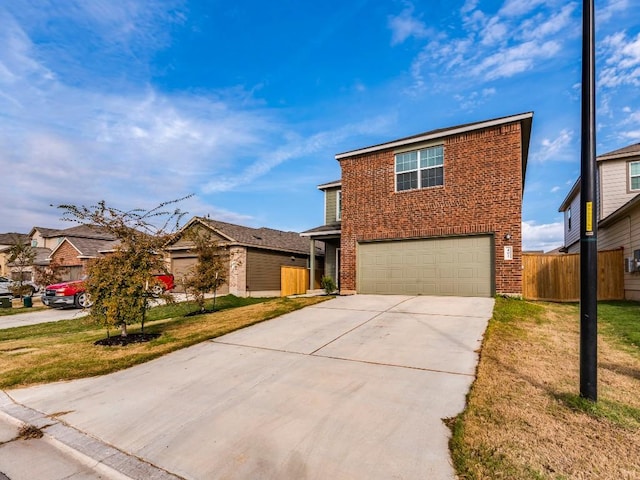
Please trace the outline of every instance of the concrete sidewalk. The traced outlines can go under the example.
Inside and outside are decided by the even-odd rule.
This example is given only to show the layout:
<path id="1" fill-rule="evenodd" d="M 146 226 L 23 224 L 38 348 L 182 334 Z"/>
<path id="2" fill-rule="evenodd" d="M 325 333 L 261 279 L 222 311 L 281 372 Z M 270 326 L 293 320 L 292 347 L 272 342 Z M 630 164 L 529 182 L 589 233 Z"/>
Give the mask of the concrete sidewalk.
<path id="1" fill-rule="evenodd" d="M 477 351 L 493 307 L 493 299 L 437 297 L 359 296 L 337 298 L 230 334 L 112 375 L 11 391 L 0 409 L 15 419 L 17 410 L 24 409 L 41 422 L 54 422 L 44 433 L 65 444 L 56 429 L 66 429 L 96 441 L 95 448 L 112 448 L 111 455 L 83 454 L 127 478 L 165 478 L 136 473 L 136 468 L 155 469 L 153 475 L 193 479 L 308 478 L 323 479 L 454 478 L 447 448 L 449 433 L 442 420 L 460 413 L 475 372 Z M 76 440 L 66 447 L 77 452 L 83 442 Z"/>

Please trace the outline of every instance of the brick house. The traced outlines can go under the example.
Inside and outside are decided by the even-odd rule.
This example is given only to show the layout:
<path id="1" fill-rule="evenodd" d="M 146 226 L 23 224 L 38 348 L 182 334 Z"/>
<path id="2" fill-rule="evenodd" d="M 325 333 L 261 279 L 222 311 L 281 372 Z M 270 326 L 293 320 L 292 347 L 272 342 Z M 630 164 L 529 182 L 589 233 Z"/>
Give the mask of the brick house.
<path id="1" fill-rule="evenodd" d="M 325 265 L 325 271 L 336 271 L 341 293 L 402 294 L 489 296 L 496 294 L 520 295 L 522 290 L 521 225 L 521 208 L 533 113 L 520 114 L 440 129 L 338 154 L 342 175 L 342 180 L 319 186 L 325 192 L 325 225 L 303 232 L 313 248 L 318 240 L 326 244 L 326 258 L 332 265 Z M 339 204 L 339 219 L 329 213 L 326 206 Z"/>
<path id="2" fill-rule="evenodd" d="M 60 241 L 53 249 L 47 260 L 58 265 L 63 268 L 62 273 L 62 278 L 64 281 L 81 279 L 87 272 L 87 268 L 91 260 L 101 257 L 106 253 L 111 251 L 120 243 L 110 234 L 96 229 L 88 230 L 80 236 L 73 236 L 71 235 L 60 237 Z M 78 233 L 72 232 L 76 235 L 81 235 Z"/>

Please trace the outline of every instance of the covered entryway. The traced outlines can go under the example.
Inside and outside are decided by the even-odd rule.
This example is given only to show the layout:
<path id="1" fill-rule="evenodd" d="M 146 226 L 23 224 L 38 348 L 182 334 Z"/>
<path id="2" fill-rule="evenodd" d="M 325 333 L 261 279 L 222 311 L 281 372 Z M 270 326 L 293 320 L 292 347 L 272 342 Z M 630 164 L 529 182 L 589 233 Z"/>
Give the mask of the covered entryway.
<path id="1" fill-rule="evenodd" d="M 492 250 L 492 236 L 487 236 L 452 237 L 363 243 L 358 244 L 357 292 L 364 294 L 442 295 L 489 297 L 494 293 Z"/>

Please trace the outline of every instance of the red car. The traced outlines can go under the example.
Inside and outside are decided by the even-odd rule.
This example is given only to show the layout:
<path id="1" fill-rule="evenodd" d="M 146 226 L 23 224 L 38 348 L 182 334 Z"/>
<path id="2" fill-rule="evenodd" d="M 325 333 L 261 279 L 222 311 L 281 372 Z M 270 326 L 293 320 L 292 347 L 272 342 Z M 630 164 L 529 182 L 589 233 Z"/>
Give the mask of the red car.
<path id="1" fill-rule="evenodd" d="M 44 293 L 41 298 L 42 303 L 50 307 L 59 307 L 72 306 L 78 308 L 89 308 L 92 304 L 86 292 L 83 279 L 74 281 L 63 282 L 47 286 Z M 170 274 L 160 274 L 154 276 L 160 281 L 161 285 L 155 285 L 151 290 L 152 294 L 157 296 L 166 291 L 171 291 L 174 287 L 174 276 Z"/>

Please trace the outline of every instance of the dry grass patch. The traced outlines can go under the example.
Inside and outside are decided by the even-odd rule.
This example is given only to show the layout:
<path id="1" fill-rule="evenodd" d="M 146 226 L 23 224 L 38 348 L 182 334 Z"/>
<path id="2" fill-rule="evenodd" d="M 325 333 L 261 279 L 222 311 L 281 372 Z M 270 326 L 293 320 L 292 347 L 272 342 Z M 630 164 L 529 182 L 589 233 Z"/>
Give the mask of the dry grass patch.
<path id="1" fill-rule="evenodd" d="M 161 334 L 158 339 L 146 343 L 132 344 L 122 347 L 107 347 L 93 345 L 95 341 L 105 337 L 105 329 L 94 324 L 86 317 L 78 319 L 0 331 L 0 388 L 12 388 L 56 381 L 73 379 L 106 374 L 148 361 L 168 353 L 295 310 L 323 301 L 328 297 L 278 298 L 262 303 L 194 316 L 185 316 L 146 322 L 145 332 Z M 131 333 L 138 332 L 139 328 L 130 328 Z"/>
<path id="2" fill-rule="evenodd" d="M 595 404 L 579 398 L 579 311 L 576 305 L 536 303 L 498 298 L 496 304 L 496 311 L 487 332 L 475 383 L 468 397 L 467 409 L 453 422 L 452 453 L 460 478 L 475 479 L 639 479 L 640 474 L 640 351 L 622 347 L 609 335 L 599 335 L 599 402 Z"/>

